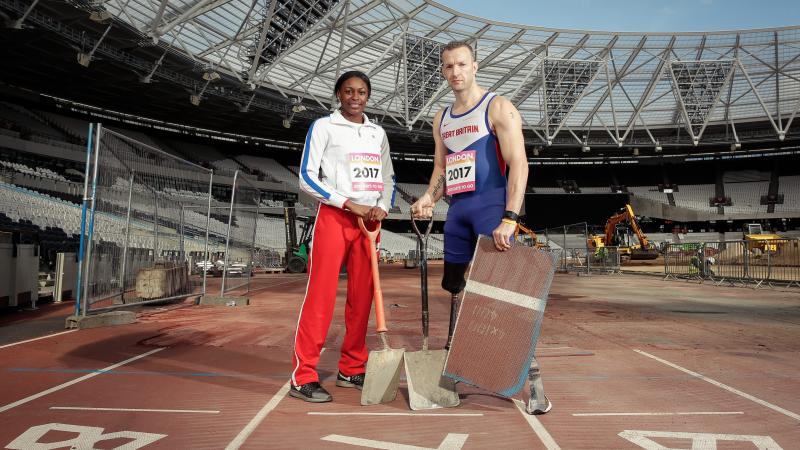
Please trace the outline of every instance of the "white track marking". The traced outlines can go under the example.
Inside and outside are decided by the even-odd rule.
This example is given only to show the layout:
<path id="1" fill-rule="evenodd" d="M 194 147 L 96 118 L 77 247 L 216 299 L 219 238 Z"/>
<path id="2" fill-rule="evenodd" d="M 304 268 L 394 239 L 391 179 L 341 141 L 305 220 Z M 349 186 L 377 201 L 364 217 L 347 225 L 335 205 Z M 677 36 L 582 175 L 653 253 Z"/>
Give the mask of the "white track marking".
<path id="1" fill-rule="evenodd" d="M 415 416 L 434 417 L 438 416 L 447 417 L 480 417 L 485 415 L 482 413 L 401 413 L 397 412 L 393 413 L 379 413 L 357 412 L 308 412 L 307 415 L 330 416 Z"/>
<path id="2" fill-rule="evenodd" d="M 35 341 L 49 338 L 77 331 L 77 329 L 72 329 L 74 330 L 69 330 L 48 335 L 30 339 L 17 342 L 0 346 L 0 349 L 2 349 L 22 344 Z"/>
<path id="3" fill-rule="evenodd" d="M 549 450 L 560 450 L 560 448 L 549 433 L 537 418 L 533 415 L 528 414 L 525 410 L 525 406 L 523 402 L 514 398 L 513 401 L 517 408 L 544 445 Z"/>
<path id="4" fill-rule="evenodd" d="M 745 413 L 739 411 L 733 412 L 630 412 L 608 413 L 573 413 L 572 416 L 579 417 L 618 416 L 677 416 L 700 415 L 741 415 Z"/>
<path id="5" fill-rule="evenodd" d="M 646 450 L 669 450 L 665 446 L 650 438 L 691 440 L 691 443 L 683 443 L 690 447 L 681 447 L 701 450 L 708 450 L 717 449 L 719 442 L 738 443 L 733 445 L 726 445 L 725 448 L 743 448 L 763 450 L 784 450 L 769 436 L 724 434 L 658 431 L 634 430 L 624 430 L 617 435 Z M 737 445 L 744 442 L 748 444 Z"/>
<path id="6" fill-rule="evenodd" d="M 635 352 L 681 371 L 699 379 L 759 404 L 789 417 L 800 421 L 800 415 L 754 396 L 722 383 L 707 377 L 701 374 L 682 367 L 678 365 L 637 349 L 633 349 Z"/>
<path id="7" fill-rule="evenodd" d="M 21 405 L 58 391 L 73 385 L 115 369 L 129 363 L 148 356 L 166 349 L 167 347 L 160 347 L 107 367 L 59 385 L 4 406 L 0 407 L 0 413 L 4 412 Z"/>
<path id="8" fill-rule="evenodd" d="M 460 450 L 468 438 L 469 434 L 461 434 L 449 433 L 437 448 L 424 447 L 402 444 L 386 441 L 380 441 L 340 435 L 328 435 L 320 439 L 324 441 L 342 443 L 348 445 L 386 450 Z"/>
<path id="9" fill-rule="evenodd" d="M 275 409 L 280 402 L 288 393 L 291 382 L 291 380 L 285 383 L 276 394 L 272 396 L 272 397 L 251 420 L 227 446 L 225 450 L 234 450 L 239 449 L 271 411 Z"/>
<path id="10" fill-rule="evenodd" d="M 251 420 L 228 445 L 225 450 L 235 450 L 239 449 L 271 411 L 275 409 L 282 399 L 285 398 L 289 391 L 291 384 L 291 380 L 289 380 L 278 391 L 261 409 Z M 324 353 L 326 348 L 322 347 L 320 354 Z"/>
<path id="11" fill-rule="evenodd" d="M 51 410 L 67 410 L 90 411 L 101 411 L 124 412 L 145 412 L 168 413 L 189 413 L 212 414 L 217 414 L 221 412 L 217 410 L 189 410 L 167 409 L 145 409 L 123 408 L 84 407 L 72 407 L 68 406 L 60 407 L 56 406 L 54 407 L 50 407 Z"/>

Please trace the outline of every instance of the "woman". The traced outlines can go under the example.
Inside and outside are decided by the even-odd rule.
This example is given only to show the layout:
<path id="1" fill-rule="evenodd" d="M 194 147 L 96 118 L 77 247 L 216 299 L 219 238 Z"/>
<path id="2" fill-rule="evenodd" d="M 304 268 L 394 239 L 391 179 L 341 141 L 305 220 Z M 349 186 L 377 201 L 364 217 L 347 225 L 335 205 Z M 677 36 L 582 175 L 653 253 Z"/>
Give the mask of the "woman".
<path id="1" fill-rule="evenodd" d="M 329 402 L 333 397 L 320 384 L 316 368 L 332 317 L 335 304 L 340 268 L 346 263 L 348 277 L 347 298 L 345 310 L 346 332 L 342 346 L 336 386 L 362 389 L 368 352 L 365 341 L 366 332 L 372 301 L 373 286 L 367 240 L 361 233 L 357 221 L 359 217 L 367 221 L 382 221 L 387 215 L 393 199 L 394 180 L 388 142 L 384 130 L 365 116 L 364 111 L 371 89 L 369 78 L 360 71 L 348 71 L 338 78 L 334 91 L 341 106 L 329 116 L 316 120 L 308 130 L 300 171 L 300 187 L 319 201 L 309 261 L 309 279 L 306 294 L 301 308 L 295 337 L 290 395 L 309 402 Z"/>

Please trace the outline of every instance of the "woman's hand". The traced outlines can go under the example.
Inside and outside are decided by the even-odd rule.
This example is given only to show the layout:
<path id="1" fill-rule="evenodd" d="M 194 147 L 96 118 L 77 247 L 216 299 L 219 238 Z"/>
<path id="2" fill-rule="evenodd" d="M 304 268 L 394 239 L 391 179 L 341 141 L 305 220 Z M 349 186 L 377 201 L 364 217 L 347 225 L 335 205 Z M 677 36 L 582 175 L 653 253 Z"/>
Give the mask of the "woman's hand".
<path id="1" fill-rule="evenodd" d="M 376 206 L 371 208 L 367 220 L 373 222 L 379 222 L 388 216 L 388 213 L 381 208 Z"/>
<path id="2" fill-rule="evenodd" d="M 357 204 L 348 200 L 344 204 L 344 209 L 348 210 L 357 216 L 365 220 L 369 220 L 369 218 L 372 208 L 362 205 Z"/>

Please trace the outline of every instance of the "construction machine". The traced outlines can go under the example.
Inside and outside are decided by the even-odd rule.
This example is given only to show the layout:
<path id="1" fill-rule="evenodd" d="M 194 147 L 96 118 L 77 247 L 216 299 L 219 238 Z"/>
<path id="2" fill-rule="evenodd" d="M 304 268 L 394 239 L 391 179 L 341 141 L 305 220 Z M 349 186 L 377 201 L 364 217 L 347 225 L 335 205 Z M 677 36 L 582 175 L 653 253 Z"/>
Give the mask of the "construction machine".
<path id="1" fill-rule="evenodd" d="M 313 217 L 305 218 L 298 218 L 293 204 L 284 208 L 284 215 L 286 231 L 286 272 L 291 273 L 301 273 L 307 271 L 309 247 L 313 234 L 314 224 L 315 222 Z M 298 240 L 296 225 L 298 219 L 303 220 L 300 236 Z"/>
<path id="2" fill-rule="evenodd" d="M 539 248 L 547 247 L 547 245 L 543 243 L 538 242 L 536 233 L 532 230 L 528 228 L 521 223 L 517 223 L 517 228 L 515 232 L 515 240 L 534 247 Z M 522 234 L 522 237 L 519 235 Z M 530 239 L 530 242 L 527 240 Z"/>
<path id="3" fill-rule="evenodd" d="M 778 240 L 783 238 L 777 234 L 766 232 L 764 231 L 761 224 L 750 224 L 746 224 L 743 231 L 743 237 L 747 244 L 748 250 L 752 251 L 757 249 L 763 252 L 776 252 L 778 249 Z"/>
<path id="4" fill-rule="evenodd" d="M 602 247 L 616 245 L 618 246 L 621 257 L 628 258 L 632 260 L 649 260 L 656 259 L 659 255 L 658 249 L 648 239 L 639 226 L 632 207 L 630 204 L 626 204 L 622 211 L 610 217 L 606 222 L 603 235 L 589 235 L 587 241 L 588 247 L 596 251 Z M 617 233 L 617 226 L 623 223 L 627 223 L 639 241 L 639 244 L 634 244 L 626 245 L 626 240 Z"/>

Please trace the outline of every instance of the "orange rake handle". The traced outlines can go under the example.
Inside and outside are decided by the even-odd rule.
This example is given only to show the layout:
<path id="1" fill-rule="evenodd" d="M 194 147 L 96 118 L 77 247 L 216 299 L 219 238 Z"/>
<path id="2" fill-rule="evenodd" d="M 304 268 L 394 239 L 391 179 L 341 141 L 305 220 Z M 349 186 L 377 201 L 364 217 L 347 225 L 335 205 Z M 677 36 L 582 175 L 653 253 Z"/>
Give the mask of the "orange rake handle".
<path id="1" fill-rule="evenodd" d="M 368 239 L 368 252 L 370 255 L 372 276 L 374 288 L 373 297 L 375 305 L 376 327 L 376 331 L 380 333 L 388 331 L 385 320 L 383 300 L 378 267 L 376 240 L 381 228 L 380 222 L 375 230 L 368 230 L 363 220 L 360 216 L 358 219 L 359 226 L 362 232 Z"/>

